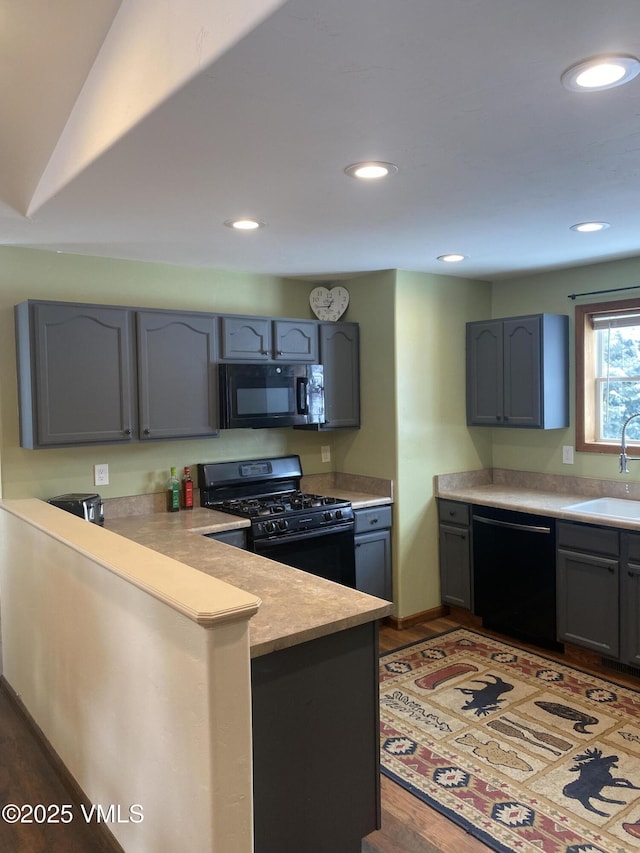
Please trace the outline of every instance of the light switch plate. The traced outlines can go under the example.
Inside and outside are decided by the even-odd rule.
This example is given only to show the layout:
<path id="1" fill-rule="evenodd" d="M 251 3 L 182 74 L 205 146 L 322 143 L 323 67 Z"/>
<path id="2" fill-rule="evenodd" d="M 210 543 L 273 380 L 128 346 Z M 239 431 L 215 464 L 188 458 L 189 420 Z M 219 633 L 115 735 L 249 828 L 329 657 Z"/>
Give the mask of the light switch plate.
<path id="1" fill-rule="evenodd" d="M 574 450 L 573 446 L 563 446 L 562 451 L 562 459 L 563 463 L 568 464 L 574 464 Z"/>
<path id="2" fill-rule="evenodd" d="M 104 464 L 98 464 L 94 465 L 94 485 L 98 486 L 103 485 L 109 485 L 109 467 L 106 463 Z"/>
<path id="3" fill-rule="evenodd" d="M 321 462 L 331 462 L 331 450 L 330 446 L 321 446 Z"/>

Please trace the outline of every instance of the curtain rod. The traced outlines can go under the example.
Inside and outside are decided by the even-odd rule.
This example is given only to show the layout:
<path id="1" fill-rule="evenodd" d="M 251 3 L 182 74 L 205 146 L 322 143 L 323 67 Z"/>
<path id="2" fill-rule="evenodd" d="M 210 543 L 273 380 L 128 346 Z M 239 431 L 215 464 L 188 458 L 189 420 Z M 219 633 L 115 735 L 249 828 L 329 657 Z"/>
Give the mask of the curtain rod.
<path id="1" fill-rule="evenodd" d="M 633 286 L 611 289 L 579 293 L 570 294 L 568 297 L 569 299 L 574 300 L 579 297 L 584 296 L 598 295 L 602 294 L 618 292 L 631 290 L 640 289 L 640 285 L 638 286 Z"/>

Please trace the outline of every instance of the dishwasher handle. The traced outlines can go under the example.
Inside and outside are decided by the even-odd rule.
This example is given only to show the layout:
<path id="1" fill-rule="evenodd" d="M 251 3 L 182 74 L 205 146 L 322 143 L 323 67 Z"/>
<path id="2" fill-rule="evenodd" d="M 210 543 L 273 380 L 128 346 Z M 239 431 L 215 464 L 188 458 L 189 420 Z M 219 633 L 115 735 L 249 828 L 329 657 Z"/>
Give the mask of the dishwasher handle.
<path id="1" fill-rule="evenodd" d="M 492 519 L 480 516 L 474 514 L 472 517 L 473 521 L 479 522 L 488 525 L 528 532 L 545 535 L 551 535 L 551 528 L 547 526 L 528 525 Z"/>

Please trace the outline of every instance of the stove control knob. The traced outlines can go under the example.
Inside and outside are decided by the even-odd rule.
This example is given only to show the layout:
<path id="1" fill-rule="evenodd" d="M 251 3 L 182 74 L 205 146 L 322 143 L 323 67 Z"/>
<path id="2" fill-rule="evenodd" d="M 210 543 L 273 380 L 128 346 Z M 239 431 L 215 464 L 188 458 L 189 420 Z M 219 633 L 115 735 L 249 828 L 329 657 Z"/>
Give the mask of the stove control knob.
<path id="1" fill-rule="evenodd" d="M 326 511 L 325 513 L 324 511 L 324 517 L 325 521 L 331 521 L 332 519 L 332 514 L 330 511 Z"/>
<path id="2" fill-rule="evenodd" d="M 269 521 L 264 524 L 264 528 L 265 532 L 270 533 L 271 533 L 275 532 L 276 528 L 275 522 L 271 521 Z"/>
<path id="3" fill-rule="evenodd" d="M 336 509 L 336 519 L 341 519 L 343 518 L 343 514 L 342 510 L 338 509 L 337 511 Z"/>
<path id="4" fill-rule="evenodd" d="M 288 523 L 286 519 L 279 519 L 277 523 L 278 529 L 282 531 L 286 530 L 288 526 Z"/>

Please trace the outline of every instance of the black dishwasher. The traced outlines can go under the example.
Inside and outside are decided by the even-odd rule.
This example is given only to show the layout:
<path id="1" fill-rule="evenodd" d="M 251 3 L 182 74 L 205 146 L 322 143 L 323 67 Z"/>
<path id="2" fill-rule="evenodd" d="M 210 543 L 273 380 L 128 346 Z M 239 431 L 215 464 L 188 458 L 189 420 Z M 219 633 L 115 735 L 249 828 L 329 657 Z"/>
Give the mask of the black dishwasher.
<path id="1" fill-rule="evenodd" d="M 562 649 L 563 645 L 557 642 L 556 613 L 555 519 L 537 515 L 475 505 L 472 509 L 474 604 L 475 613 L 481 616 L 484 627 L 551 649 Z"/>

